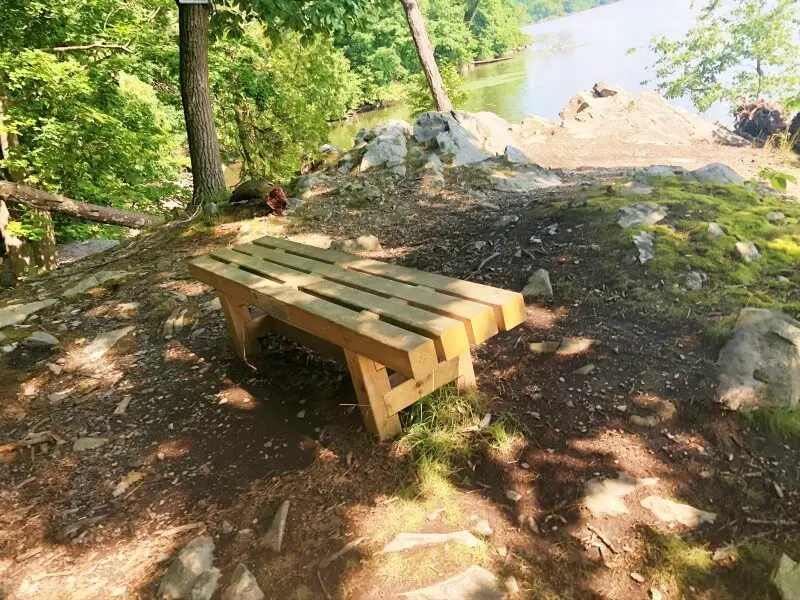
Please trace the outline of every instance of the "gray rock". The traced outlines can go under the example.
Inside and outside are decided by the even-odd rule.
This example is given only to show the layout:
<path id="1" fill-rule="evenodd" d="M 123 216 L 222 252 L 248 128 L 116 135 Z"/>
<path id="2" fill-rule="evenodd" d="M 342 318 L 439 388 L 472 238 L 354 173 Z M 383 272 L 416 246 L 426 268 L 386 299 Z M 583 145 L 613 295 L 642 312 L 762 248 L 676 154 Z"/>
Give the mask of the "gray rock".
<path id="1" fill-rule="evenodd" d="M 653 188 L 646 184 L 636 181 L 632 181 L 620 186 L 619 190 L 622 196 L 628 196 L 649 195 L 653 192 Z"/>
<path id="2" fill-rule="evenodd" d="M 290 504 L 287 499 L 279 507 L 274 516 L 269 529 L 261 538 L 260 542 L 260 546 L 268 548 L 277 553 L 281 552 L 282 545 L 288 514 Z"/>
<path id="3" fill-rule="evenodd" d="M 505 148 L 504 155 L 506 159 L 509 163 L 518 164 L 529 164 L 531 161 L 524 152 L 520 149 L 514 146 L 509 145 Z"/>
<path id="4" fill-rule="evenodd" d="M 701 168 L 692 171 L 691 174 L 696 180 L 704 183 L 723 184 L 735 184 L 740 185 L 744 183 L 745 179 L 739 175 L 732 169 L 726 165 L 721 163 L 712 163 Z"/>
<path id="5" fill-rule="evenodd" d="M 190 596 L 190 600 L 211 600 L 218 587 L 219 580 L 221 576 L 221 571 L 217 568 L 213 568 L 198 577 L 191 589 Z"/>
<path id="6" fill-rule="evenodd" d="M 403 165 L 408 151 L 407 147 L 410 125 L 404 121 L 394 120 L 380 125 L 373 130 L 374 137 L 370 142 L 361 160 L 360 169 L 363 172 L 376 167 L 383 166 L 390 168 Z"/>
<path id="7" fill-rule="evenodd" d="M 520 218 L 516 215 L 502 215 L 494 224 L 494 229 L 504 229 L 518 222 Z"/>
<path id="8" fill-rule="evenodd" d="M 50 347 L 58 345 L 61 342 L 55 336 L 43 331 L 36 331 L 24 340 L 25 345 L 37 347 Z"/>
<path id="9" fill-rule="evenodd" d="M 371 234 L 369 235 L 362 235 L 355 239 L 337 240 L 331 244 L 331 249 L 347 252 L 366 252 L 377 251 L 381 249 L 380 243 L 377 237 Z"/>
<path id="10" fill-rule="evenodd" d="M 539 297 L 552 298 L 554 294 L 548 271 L 544 269 L 537 269 L 529 278 L 522 292 L 524 298 Z"/>
<path id="11" fill-rule="evenodd" d="M 199 310 L 201 314 L 207 314 L 222 310 L 222 305 L 219 297 L 216 297 L 211 300 L 203 303 L 199 306 Z"/>
<path id="12" fill-rule="evenodd" d="M 473 534 L 464 530 L 446 533 L 411 533 L 403 532 L 398 534 L 388 543 L 383 548 L 379 553 L 387 553 L 404 551 L 409 549 L 428 546 L 439 545 L 450 542 L 456 542 L 471 547 L 476 547 L 481 543 Z"/>
<path id="13" fill-rule="evenodd" d="M 785 219 L 785 214 L 779 211 L 771 211 L 766 214 L 766 219 L 769 221 L 779 221 Z"/>
<path id="14" fill-rule="evenodd" d="M 510 123 L 490 112 L 467 113 L 460 111 L 452 111 L 448 113 L 428 112 L 420 114 L 414 130 L 414 139 L 423 145 L 435 147 L 439 153 L 452 155 L 454 167 L 478 163 L 490 157 L 502 155 L 508 145 L 515 146 L 517 142 L 510 133 Z"/>
<path id="15" fill-rule="evenodd" d="M 165 339 L 171 339 L 176 336 L 181 334 L 189 322 L 186 316 L 188 311 L 186 308 L 178 308 L 168 317 L 163 326 L 163 334 Z"/>
<path id="16" fill-rule="evenodd" d="M 214 552 L 215 547 L 212 538 L 205 536 L 200 536 L 187 543 L 180 551 L 165 573 L 160 582 L 157 595 L 159 599 L 168 600 L 185 600 L 191 598 L 192 589 L 202 575 L 213 568 Z"/>
<path id="17" fill-rule="evenodd" d="M 96 437 L 83 437 L 76 440 L 73 445 L 73 452 L 81 452 L 96 449 L 104 445 L 108 442 L 108 438 Z"/>
<path id="18" fill-rule="evenodd" d="M 653 234 L 647 231 L 643 231 L 633 237 L 634 244 L 639 252 L 639 260 L 641 264 L 644 264 L 655 257 L 654 238 Z"/>
<path id="19" fill-rule="evenodd" d="M 492 573 L 479 566 L 471 566 L 466 570 L 448 579 L 428 587 L 400 594 L 408 600 L 502 600 L 504 594 L 495 577 Z"/>
<path id="20" fill-rule="evenodd" d="M 609 84 L 601 81 L 594 84 L 593 88 L 593 92 L 596 96 L 601 97 L 607 97 L 614 96 L 624 91 L 619 85 L 615 84 Z"/>
<path id="21" fill-rule="evenodd" d="M 573 356 L 587 352 L 596 344 L 596 340 L 580 337 L 567 337 L 562 340 L 556 352 L 559 356 Z"/>
<path id="22" fill-rule="evenodd" d="M 319 152 L 326 155 L 331 154 L 339 154 L 341 151 L 341 149 L 333 145 L 329 144 L 324 144 L 319 148 Z"/>
<path id="23" fill-rule="evenodd" d="M 118 285 L 130 278 L 133 274 L 126 271 L 100 271 L 82 279 L 71 287 L 62 292 L 61 296 L 67 298 L 83 294 L 91 289 L 102 286 Z"/>
<path id="24" fill-rule="evenodd" d="M 648 510 L 661 521 L 669 523 L 676 522 L 680 523 L 686 527 L 695 528 L 704 523 L 714 523 L 718 514 L 700 510 L 689 505 L 675 502 L 669 499 L 658 496 L 648 496 L 640 501 L 641 505 Z"/>
<path id="25" fill-rule="evenodd" d="M 323 173 L 319 172 L 312 172 L 300 176 L 295 181 L 293 186 L 296 194 L 304 201 L 314 197 L 319 193 L 319 188 L 329 183 L 329 177 Z"/>
<path id="26" fill-rule="evenodd" d="M 685 281 L 685 286 L 688 290 L 695 291 L 699 291 L 703 288 L 705 283 L 707 280 L 707 276 L 705 273 L 697 271 L 692 271 L 687 274 Z"/>
<path id="27" fill-rule="evenodd" d="M 39 311 L 49 307 L 55 304 L 57 300 L 51 299 L 47 299 L 25 304 L 13 304 L 0 308 L 0 329 L 9 326 L 15 325 L 23 322 L 31 315 Z"/>
<path id="28" fill-rule="evenodd" d="M 438 173 L 442 173 L 444 166 L 441 160 L 438 155 L 431 153 L 426 156 L 422 169 L 426 171 L 430 171 Z"/>
<path id="29" fill-rule="evenodd" d="M 787 554 L 782 554 L 779 560 L 776 568 L 771 580 L 780 595 L 781 600 L 800 600 L 800 563 L 793 561 Z"/>
<path id="30" fill-rule="evenodd" d="M 756 260 L 760 259 L 761 255 L 758 249 L 752 241 L 740 241 L 735 244 L 736 251 L 745 263 L 751 263 Z"/>
<path id="31" fill-rule="evenodd" d="M 708 232 L 709 236 L 712 240 L 717 239 L 726 235 L 724 231 L 720 225 L 715 222 L 710 222 L 708 225 Z"/>
<path id="32" fill-rule="evenodd" d="M 663 177 L 680 176 L 686 174 L 686 169 L 679 166 L 655 165 L 637 171 L 637 175 L 643 177 Z"/>
<path id="33" fill-rule="evenodd" d="M 623 228 L 628 228 L 635 225 L 643 224 L 652 225 L 656 224 L 665 218 L 667 213 L 666 209 L 662 206 L 651 202 L 643 202 L 621 207 L 617 210 L 618 225 Z"/>
<path id="34" fill-rule="evenodd" d="M 245 565 L 240 563 L 235 570 L 228 585 L 223 592 L 222 596 L 222 600 L 262 600 L 266 597 L 260 588 L 255 578 Z"/>
<path id="35" fill-rule="evenodd" d="M 797 408 L 800 403 L 800 323 L 785 314 L 765 309 L 745 308 L 740 313 L 731 337 L 721 350 L 718 360 L 719 374 L 716 399 L 730 409 L 739 410 L 767 407 Z"/>
<path id="36" fill-rule="evenodd" d="M 629 510 L 622 498 L 640 487 L 649 487 L 657 484 L 658 480 L 654 478 L 637 480 L 621 472 L 617 479 L 605 479 L 595 478 L 586 482 L 584 486 L 584 495 L 581 502 L 594 517 L 610 515 L 628 514 Z"/>
<path id="37" fill-rule="evenodd" d="M 497 191 L 513 193 L 529 193 L 540 189 L 558 186 L 562 183 L 558 177 L 535 165 L 529 165 L 530 170 L 522 171 L 516 171 L 512 173 L 492 173 L 489 178 L 491 188 Z"/>
<path id="38" fill-rule="evenodd" d="M 95 362 L 101 358 L 123 338 L 136 328 L 132 326 L 128 326 L 122 328 L 106 332 L 99 335 L 91 342 L 84 347 L 82 351 L 82 359 L 89 363 Z"/>

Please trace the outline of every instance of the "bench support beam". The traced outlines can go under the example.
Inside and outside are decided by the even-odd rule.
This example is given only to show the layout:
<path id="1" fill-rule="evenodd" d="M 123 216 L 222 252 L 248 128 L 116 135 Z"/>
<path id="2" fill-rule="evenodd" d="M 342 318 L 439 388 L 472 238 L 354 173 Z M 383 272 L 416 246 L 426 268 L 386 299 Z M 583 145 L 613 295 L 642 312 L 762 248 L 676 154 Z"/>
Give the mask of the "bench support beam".
<path id="1" fill-rule="evenodd" d="M 218 291 L 218 295 L 233 338 L 234 347 L 238 355 L 247 363 L 260 354 L 260 350 L 257 339 L 257 335 L 253 334 L 253 322 L 248 305 L 240 303 L 223 293 Z"/>
<path id="2" fill-rule="evenodd" d="M 389 378 L 386 368 L 371 360 L 345 349 L 345 355 L 353 383 L 359 407 L 366 427 L 369 432 L 378 436 L 380 440 L 387 440 L 401 433 L 402 429 L 398 414 L 389 414 L 389 410 L 383 398 L 391 389 Z"/>

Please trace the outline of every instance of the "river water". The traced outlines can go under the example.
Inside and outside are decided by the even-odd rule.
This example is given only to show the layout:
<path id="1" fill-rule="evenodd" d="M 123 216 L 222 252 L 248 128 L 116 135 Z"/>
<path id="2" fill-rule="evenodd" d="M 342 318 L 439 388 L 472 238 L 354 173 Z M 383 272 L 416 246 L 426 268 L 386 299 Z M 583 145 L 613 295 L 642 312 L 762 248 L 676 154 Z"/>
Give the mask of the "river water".
<path id="1" fill-rule="evenodd" d="M 680 38 L 694 23 L 698 8 L 692 9 L 690 0 L 622 0 L 559 19 L 527 25 L 522 30 L 532 37 L 532 45 L 524 52 L 510 60 L 477 67 L 469 73 L 466 85 L 469 95 L 465 111 L 492 111 L 511 121 L 519 121 L 527 115 L 537 115 L 554 120 L 573 95 L 599 81 L 619 84 L 632 93 L 656 88 L 654 83 L 642 84 L 653 75 L 647 68 L 655 59 L 648 46 L 653 36 Z M 358 130 L 394 118 L 411 119 L 410 111 L 403 104 L 365 113 L 358 118 L 332 128 L 331 143 L 344 148 L 352 147 L 353 139 Z M 709 118 L 729 122 L 728 106 L 718 104 L 705 114 Z M 681 98 L 671 102 L 685 109 L 694 110 L 689 99 Z M 628 53 L 629 48 L 635 48 L 636 52 Z"/>

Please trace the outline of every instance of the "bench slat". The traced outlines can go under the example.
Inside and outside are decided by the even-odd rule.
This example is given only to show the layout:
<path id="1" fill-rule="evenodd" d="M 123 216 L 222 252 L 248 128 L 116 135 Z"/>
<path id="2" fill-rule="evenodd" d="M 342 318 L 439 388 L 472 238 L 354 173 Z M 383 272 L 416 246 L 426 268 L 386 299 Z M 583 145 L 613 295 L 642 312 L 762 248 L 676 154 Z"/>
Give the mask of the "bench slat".
<path id="1" fill-rule="evenodd" d="M 479 344 L 496 334 L 498 330 L 494 313 L 489 306 L 437 292 L 426 287 L 407 284 L 360 272 L 350 271 L 339 266 L 281 251 L 251 244 L 244 244 L 236 248 L 237 251 L 301 271 L 323 276 L 329 280 L 372 293 L 401 299 L 416 307 L 462 321 L 465 325 L 470 343 Z"/>
<path id="2" fill-rule="evenodd" d="M 337 251 L 321 249 L 303 244 L 269 236 L 265 236 L 254 241 L 258 245 L 282 250 L 317 260 L 401 282 L 429 287 L 437 291 L 488 305 L 494 310 L 498 326 L 503 331 L 510 330 L 525 320 L 526 314 L 524 299 L 520 293 L 472 282 L 461 280 L 438 274 L 424 272 L 406 267 L 355 256 Z"/>
<path id="3" fill-rule="evenodd" d="M 357 310 L 368 310 L 378 315 L 385 321 L 433 339 L 440 360 L 448 360 L 468 350 L 469 342 L 463 322 L 410 306 L 402 301 L 386 298 L 352 288 L 258 258 L 254 256 L 238 252 L 235 248 L 218 250 L 211 255 L 215 258 L 244 267 L 250 271 L 273 278 L 313 294 Z"/>
<path id="4" fill-rule="evenodd" d="M 432 340 L 382 321 L 366 317 L 355 311 L 248 272 L 210 257 L 199 257 L 188 262 L 191 275 L 239 301 L 259 307 L 272 316 L 337 345 L 372 359 L 410 378 L 423 377 L 432 371 L 438 363 L 434 344 Z"/>

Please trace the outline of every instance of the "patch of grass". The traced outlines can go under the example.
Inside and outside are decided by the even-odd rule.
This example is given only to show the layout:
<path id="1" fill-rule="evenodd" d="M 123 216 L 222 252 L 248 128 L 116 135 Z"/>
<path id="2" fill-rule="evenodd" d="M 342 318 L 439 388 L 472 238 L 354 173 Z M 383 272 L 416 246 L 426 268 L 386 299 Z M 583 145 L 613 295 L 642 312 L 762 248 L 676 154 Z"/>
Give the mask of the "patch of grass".
<path id="1" fill-rule="evenodd" d="M 768 432 L 772 434 L 784 437 L 793 437 L 800 438 L 800 409 L 773 408 L 775 409 L 765 409 L 744 413 L 742 417 L 748 425 L 762 431 Z"/>
<path id="2" fill-rule="evenodd" d="M 484 435 L 490 448 L 504 456 L 509 456 L 518 450 L 524 442 L 524 437 L 512 428 L 507 419 L 501 418 L 491 423 L 485 430 Z"/>
<path id="3" fill-rule="evenodd" d="M 445 386 L 415 404 L 401 415 L 407 433 L 396 443 L 411 452 L 417 495 L 428 497 L 446 496 L 452 485 L 451 481 L 458 463 L 465 461 L 473 451 L 471 427 L 480 421 L 486 397 L 474 390 L 459 390 L 452 386 Z"/>

